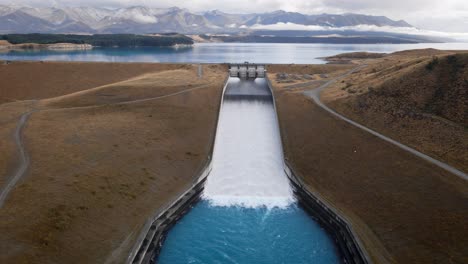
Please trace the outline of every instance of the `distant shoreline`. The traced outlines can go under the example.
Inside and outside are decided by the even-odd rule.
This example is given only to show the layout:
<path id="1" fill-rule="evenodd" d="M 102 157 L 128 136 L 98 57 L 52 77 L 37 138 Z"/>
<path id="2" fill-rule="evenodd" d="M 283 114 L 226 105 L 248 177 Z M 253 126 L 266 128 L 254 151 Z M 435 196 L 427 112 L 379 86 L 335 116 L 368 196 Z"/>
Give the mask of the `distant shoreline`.
<path id="1" fill-rule="evenodd" d="M 384 36 L 360 35 L 352 36 L 324 35 L 318 36 L 303 34 L 305 35 L 288 35 L 283 32 L 274 31 L 268 32 L 256 32 L 259 34 L 201 34 L 187 35 L 191 37 L 195 43 L 286 43 L 309 44 L 409 44 L 432 43 L 444 43 L 440 41 L 431 41 L 415 38 L 406 38 L 394 36 Z"/>
<path id="2" fill-rule="evenodd" d="M 28 43 L 14 44 L 7 42 L 9 41 L 4 41 L 0 40 L 0 50 L 6 50 L 10 51 L 19 50 L 89 50 L 93 48 L 93 46 L 89 44 L 84 44 L 64 43 L 44 44 L 32 43 Z"/>
<path id="3" fill-rule="evenodd" d="M 189 46 L 195 42 L 189 37 L 181 34 L 175 33 L 144 35 L 128 34 L 105 34 L 87 35 L 65 34 L 41 34 L 34 33 L 30 34 L 14 34 L 0 35 L 0 49 L 13 50 L 38 49 L 65 50 L 86 50 L 95 47 L 170 47 Z"/>

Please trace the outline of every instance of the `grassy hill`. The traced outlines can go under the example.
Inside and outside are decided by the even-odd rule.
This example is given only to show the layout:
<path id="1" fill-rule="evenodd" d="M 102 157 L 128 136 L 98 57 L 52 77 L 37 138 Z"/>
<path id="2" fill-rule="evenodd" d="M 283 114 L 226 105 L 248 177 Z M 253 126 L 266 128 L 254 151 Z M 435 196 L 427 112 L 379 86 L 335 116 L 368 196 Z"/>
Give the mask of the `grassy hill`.
<path id="1" fill-rule="evenodd" d="M 467 132 L 468 122 L 468 53 L 453 53 L 430 50 L 425 51 L 403 52 L 391 54 L 379 59 L 365 61 L 369 65 L 359 72 L 348 77 L 324 93 L 324 99 L 339 112 L 353 119 L 423 152 L 468 172 L 468 155 L 465 151 L 468 147 L 468 136 Z"/>
<path id="2" fill-rule="evenodd" d="M 468 54 L 457 54 L 439 57 L 433 57 L 430 61 L 422 63 L 412 71 L 391 79 L 385 82 L 381 85 L 360 96 L 358 101 L 361 108 L 372 108 L 378 106 L 386 112 L 398 115 L 422 115 L 426 114 L 440 117 L 466 127 L 468 126 L 467 106 L 468 98 L 468 68 L 466 67 L 468 63 Z M 398 109 L 398 113 L 393 113 Z"/>
<path id="3" fill-rule="evenodd" d="M 31 162 L 28 170 L 8 196 L 0 212 L 0 263 L 120 263 L 125 260 L 147 219 L 177 197 L 190 186 L 207 160 L 213 139 L 223 84 L 227 69 L 217 65 L 204 66 L 203 78 L 198 78 L 198 65 L 181 64 L 48 62 L 15 62 L 1 66 L 0 76 L 5 89 L 24 91 L 8 93 L 18 101 L 0 105 L 0 187 L 8 182 L 18 163 L 17 150 L 13 135 L 22 114 L 35 108 L 23 131 L 25 147 Z M 9 76 L 25 76 L 20 86 Z M 31 102 L 26 100 L 32 98 L 50 98 Z"/>
<path id="4" fill-rule="evenodd" d="M 347 64 L 268 66 L 268 74 L 274 89 L 285 159 L 311 190 L 320 195 L 346 217 L 374 263 L 464 263 L 468 260 L 466 223 L 468 208 L 468 184 L 465 180 L 329 114 L 304 95 L 303 91 L 317 88 L 356 67 L 366 66 L 329 86 L 322 92 L 322 101 L 349 118 L 463 170 L 468 166 L 466 116 L 460 115 L 466 112 L 466 77 L 465 54 L 432 50 L 419 50 L 377 56 L 360 53 L 340 56 Z"/>

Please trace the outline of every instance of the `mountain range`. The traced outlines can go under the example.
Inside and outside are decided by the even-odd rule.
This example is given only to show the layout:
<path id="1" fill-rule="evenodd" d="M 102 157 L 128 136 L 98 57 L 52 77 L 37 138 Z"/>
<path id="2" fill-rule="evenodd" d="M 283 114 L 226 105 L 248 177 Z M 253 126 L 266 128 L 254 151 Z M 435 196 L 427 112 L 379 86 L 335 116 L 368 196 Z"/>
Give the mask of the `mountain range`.
<path id="1" fill-rule="evenodd" d="M 88 7 L 67 7 L 61 8 L 57 7 L 41 8 L 13 5 L 8 6 L 0 5 L 0 33 L 82 33 L 86 34 L 103 33 L 153 33 L 176 32 L 188 34 L 225 33 L 241 33 L 276 25 L 295 25 L 325 27 L 330 29 L 361 26 L 408 28 L 413 26 L 402 20 L 395 21 L 383 16 L 375 16 L 356 14 L 330 14 L 308 15 L 295 12 L 278 11 L 266 13 L 240 14 L 229 14 L 217 10 L 198 13 L 190 12 L 189 10 L 176 7 L 168 8 L 153 8 L 142 6 L 137 6 L 115 9 Z"/>

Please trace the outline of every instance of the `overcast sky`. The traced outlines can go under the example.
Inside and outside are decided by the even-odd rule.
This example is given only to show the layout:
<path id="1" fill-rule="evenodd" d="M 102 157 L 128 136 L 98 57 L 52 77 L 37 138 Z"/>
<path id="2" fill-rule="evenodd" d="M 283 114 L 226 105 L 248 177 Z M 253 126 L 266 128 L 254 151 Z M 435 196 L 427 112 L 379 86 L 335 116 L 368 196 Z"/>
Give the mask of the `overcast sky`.
<path id="1" fill-rule="evenodd" d="M 167 7 L 176 6 L 189 9 L 194 12 L 218 9 L 225 12 L 236 13 L 267 12 L 281 9 L 288 11 L 293 11 L 310 14 L 325 13 L 344 13 L 349 12 L 376 15 L 384 15 L 395 20 L 402 19 L 419 28 L 450 32 L 468 32 L 468 0 L 156 0 L 44 0 L 0 0 L 0 4 L 24 4 L 34 6 L 83 6 L 106 7 L 122 7 L 138 5 L 143 5 L 153 7 Z"/>

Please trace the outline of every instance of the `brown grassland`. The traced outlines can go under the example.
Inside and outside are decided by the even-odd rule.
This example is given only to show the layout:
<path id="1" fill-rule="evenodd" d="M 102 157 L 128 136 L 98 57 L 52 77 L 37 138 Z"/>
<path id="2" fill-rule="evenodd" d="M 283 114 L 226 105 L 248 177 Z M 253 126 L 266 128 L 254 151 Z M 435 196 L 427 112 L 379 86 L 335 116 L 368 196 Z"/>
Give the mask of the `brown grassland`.
<path id="1" fill-rule="evenodd" d="M 121 263 L 126 257 L 145 221 L 188 188 L 206 162 L 212 146 L 221 93 L 227 70 L 224 65 L 203 65 L 203 78 L 197 77 L 197 65 L 171 64 L 115 63 L 14 62 L 0 65 L 0 186 L 4 186 L 18 165 L 18 151 L 13 137 L 20 115 L 35 109 L 23 130 L 23 141 L 31 160 L 29 169 L 10 194 L 0 212 L 0 263 Z M 329 86 L 322 94 L 322 100 L 338 112 L 366 126 L 466 172 L 468 168 L 467 95 L 467 54 L 432 50 L 420 50 L 387 55 L 366 53 L 343 54 L 329 59 L 336 64 L 322 65 L 268 65 L 268 74 L 274 88 L 285 157 L 310 188 L 331 204 L 348 219 L 375 263 L 468 263 L 468 185 L 466 181 L 351 125 L 332 116 L 303 95 L 303 91 L 316 88 L 360 65 L 368 65 Z"/>
<path id="2" fill-rule="evenodd" d="M 0 169 L 3 183 L 8 179 L 17 162 L 16 147 L 13 143 L 12 135 L 20 114 L 32 108 L 39 110 L 32 114 L 24 129 L 24 143 L 31 159 L 30 169 L 9 195 L 0 212 L 0 263 L 122 263 L 126 258 L 142 226 L 150 216 L 170 202 L 188 188 L 205 164 L 212 145 L 222 88 L 227 72 L 224 66 L 214 65 L 204 65 L 203 78 L 197 78 L 197 65 L 70 63 L 18 63 L 14 62 L 3 67 L 17 67 L 7 70 L 19 76 L 27 70 L 38 69 L 47 75 L 31 73 L 31 78 L 19 85 L 12 79 L 2 83 L 2 92 L 8 87 L 28 87 L 28 91 L 13 91 L 7 96 L 13 100 L 48 98 L 34 103 L 19 102 L 0 105 L 1 141 Z M 63 66 L 60 76 L 54 73 Z"/>
<path id="3" fill-rule="evenodd" d="M 358 63 L 369 65 L 356 73 L 351 75 L 325 90 L 322 96 L 324 101 L 337 111 L 354 120 L 418 150 L 464 171 L 468 172 L 468 53 L 456 53 L 431 50 L 424 50 L 415 52 L 399 52 L 383 58 L 374 60 L 365 60 Z M 423 56 L 424 52 L 430 55 Z"/>
<path id="4" fill-rule="evenodd" d="M 269 69 L 269 75 L 275 90 L 285 157 L 309 186 L 346 216 L 362 240 L 367 250 L 376 263 L 466 263 L 468 259 L 468 231 L 466 223 L 468 216 L 468 185 L 466 181 L 353 126 L 332 116 L 301 93 L 305 90 L 317 88 L 328 80 L 347 71 L 340 70 L 338 74 L 330 72 L 328 78 L 314 82 L 295 76 L 295 69 Z M 467 88 L 463 84 L 466 72 L 465 66 L 455 69 L 450 66 L 447 57 L 452 53 L 430 50 L 398 53 L 378 58 L 365 54 L 364 60 L 355 54 L 349 58 L 343 57 L 347 64 L 339 65 L 348 69 L 367 63 L 367 67 L 326 88 L 322 94 L 322 99 L 330 106 L 346 116 L 463 170 L 468 164 L 466 153 L 467 146 L 466 115 L 465 99 Z M 426 67 L 435 55 L 440 56 L 438 63 L 430 72 Z M 390 117 L 394 112 L 403 109 L 417 113 Z M 334 65 L 322 65 L 322 72 L 337 70 Z M 455 60 L 464 66 L 464 54 L 458 54 Z M 447 155 L 433 155 L 442 151 Z M 291 74 L 285 80 L 284 73 Z M 362 100 L 367 105 L 362 109 Z"/>
<path id="5" fill-rule="evenodd" d="M 0 79 L 2 83 L 0 87 L 0 103 L 22 100 L 51 98 L 108 84 L 126 80 L 133 77 L 146 73 L 180 68 L 180 65 L 169 64 L 134 63 L 130 67 L 128 63 L 112 63 L 78 62 L 69 63 L 57 62 L 42 62 L 16 61 L 10 64 L 0 61 Z"/>

